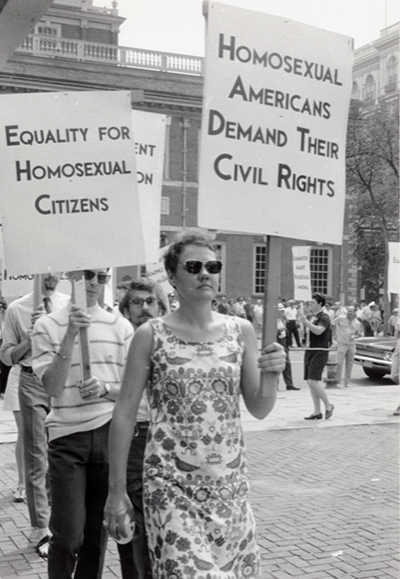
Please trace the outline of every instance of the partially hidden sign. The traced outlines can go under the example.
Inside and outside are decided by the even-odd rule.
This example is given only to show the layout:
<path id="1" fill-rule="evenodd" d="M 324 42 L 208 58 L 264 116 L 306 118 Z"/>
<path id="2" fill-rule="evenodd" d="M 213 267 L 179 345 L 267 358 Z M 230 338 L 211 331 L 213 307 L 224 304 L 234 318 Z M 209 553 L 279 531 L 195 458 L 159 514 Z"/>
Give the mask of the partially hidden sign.
<path id="1" fill-rule="evenodd" d="M 202 127 L 199 187 L 199 225 L 214 229 L 262 234 L 327 243 L 341 244 L 345 199 L 345 141 L 352 80 L 352 39 L 348 37 L 278 17 L 213 2 L 208 2 L 204 101 Z"/>
<path id="2" fill-rule="evenodd" d="M 300 301 L 310 301 L 312 293 L 311 288 L 310 259 L 311 246 L 293 246 L 292 249 L 293 267 L 294 289 L 294 299 Z"/>
<path id="3" fill-rule="evenodd" d="M 6 264 L 9 275 L 16 275 L 112 266 L 136 265 L 145 261 L 137 186 L 135 158 L 135 141 L 132 129 L 130 91 L 102 91 L 62 93 L 7 95 L 0 97 L 0 149 L 2 157 L 2 169 L 0 175 L 2 220 Z"/>
<path id="4" fill-rule="evenodd" d="M 133 132 L 134 130 L 138 189 L 141 214 L 144 220 L 143 234 L 146 258 L 143 262 L 156 262 L 159 256 L 160 234 L 161 204 L 165 141 L 166 115 L 163 115 L 133 110 L 132 114 Z"/>

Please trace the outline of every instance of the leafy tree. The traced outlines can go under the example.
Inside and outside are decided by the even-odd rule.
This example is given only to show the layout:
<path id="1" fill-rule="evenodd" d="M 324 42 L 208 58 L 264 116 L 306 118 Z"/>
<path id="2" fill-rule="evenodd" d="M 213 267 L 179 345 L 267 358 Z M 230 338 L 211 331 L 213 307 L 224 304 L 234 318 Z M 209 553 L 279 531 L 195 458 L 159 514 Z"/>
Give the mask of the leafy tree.
<path id="1" fill-rule="evenodd" d="M 382 106 L 372 106 L 367 102 L 354 101 L 350 110 L 347 140 L 347 189 L 354 202 L 350 218 L 350 246 L 357 265 L 361 268 L 363 284 L 369 289 L 370 295 L 377 299 L 379 295 L 379 289 L 383 288 L 385 320 L 390 312 L 387 296 L 388 250 L 389 241 L 399 241 L 399 122 L 398 105 L 395 113 L 391 114 Z"/>

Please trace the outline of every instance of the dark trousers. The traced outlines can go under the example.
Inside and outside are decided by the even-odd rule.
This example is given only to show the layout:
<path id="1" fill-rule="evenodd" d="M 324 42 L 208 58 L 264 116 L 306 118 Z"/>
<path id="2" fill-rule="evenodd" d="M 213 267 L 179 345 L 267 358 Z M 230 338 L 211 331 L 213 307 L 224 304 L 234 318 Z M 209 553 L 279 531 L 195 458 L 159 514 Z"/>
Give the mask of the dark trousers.
<path id="1" fill-rule="evenodd" d="M 290 388 L 294 386 L 293 381 L 291 364 L 289 356 L 289 351 L 286 347 L 285 349 L 286 355 L 286 363 L 282 375 L 287 388 Z"/>
<path id="2" fill-rule="evenodd" d="M 51 504 L 50 529 L 52 533 L 48 558 L 48 575 L 49 579 L 88 579 L 98 579 L 101 575 L 101 571 L 108 535 L 103 531 L 103 511 L 108 492 L 108 440 L 109 422 L 105 425 L 92 431 L 79 432 L 52 440 L 49 444 L 49 473 Z"/>
<path id="3" fill-rule="evenodd" d="M 284 347 L 286 356 L 286 362 L 285 367 L 282 373 L 286 388 L 290 388 L 294 386 L 293 381 L 291 364 L 289 355 L 288 342 L 287 336 L 280 338 L 278 334 L 277 339 L 278 343 Z"/>
<path id="4" fill-rule="evenodd" d="M 370 323 L 366 320 L 362 320 L 362 324 L 364 329 L 364 336 L 367 337 L 373 337 L 374 335 L 373 329 Z"/>
<path id="5" fill-rule="evenodd" d="M 0 359 L 0 394 L 4 394 L 6 390 L 8 375 L 11 369 L 11 366 L 8 366 L 4 364 L 3 364 Z M 0 346 L 1 344 L 1 339 L 0 341 Z"/>
<path id="6" fill-rule="evenodd" d="M 149 558 L 145 528 L 143 508 L 143 487 L 142 482 L 144 453 L 145 449 L 148 429 L 148 423 L 138 423 L 131 445 L 128 459 L 127 472 L 127 492 L 135 511 L 135 530 L 133 540 L 125 545 L 117 544 L 120 558 L 122 577 L 124 579 L 152 579 L 151 567 Z"/>
<path id="7" fill-rule="evenodd" d="M 292 346 L 293 342 L 292 337 L 294 336 L 297 346 L 300 347 L 301 345 L 299 334 L 297 326 L 297 322 L 294 320 L 288 320 L 286 323 L 288 334 L 288 340 L 289 346 Z"/>

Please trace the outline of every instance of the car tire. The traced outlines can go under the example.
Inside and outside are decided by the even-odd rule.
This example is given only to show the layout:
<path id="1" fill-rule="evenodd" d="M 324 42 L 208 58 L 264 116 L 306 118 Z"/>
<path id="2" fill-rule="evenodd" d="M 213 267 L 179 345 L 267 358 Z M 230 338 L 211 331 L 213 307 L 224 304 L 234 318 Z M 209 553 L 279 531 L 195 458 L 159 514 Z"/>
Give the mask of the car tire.
<path id="1" fill-rule="evenodd" d="M 363 367 L 363 370 L 366 375 L 370 378 L 375 379 L 381 379 L 388 373 L 377 370 Z"/>

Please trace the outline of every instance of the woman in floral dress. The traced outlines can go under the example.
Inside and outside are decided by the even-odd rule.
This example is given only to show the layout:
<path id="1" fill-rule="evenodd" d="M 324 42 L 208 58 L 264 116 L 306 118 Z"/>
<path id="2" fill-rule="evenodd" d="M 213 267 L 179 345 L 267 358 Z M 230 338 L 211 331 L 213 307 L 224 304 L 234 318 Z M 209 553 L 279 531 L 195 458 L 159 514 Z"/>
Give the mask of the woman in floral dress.
<path id="1" fill-rule="evenodd" d="M 126 493 L 126 462 L 138 405 L 145 387 L 150 407 L 151 421 L 144 462 L 144 509 L 154 579 L 235 579 L 259 577 L 259 561 L 254 519 L 250 506 L 245 447 L 240 421 L 239 399 L 241 393 L 248 409 L 256 418 L 264 418 L 274 407 L 279 374 L 285 366 L 284 350 L 277 343 L 266 347 L 258 360 L 257 340 L 252 325 L 246 320 L 220 314 L 212 310 L 211 303 L 217 292 L 221 263 L 217 260 L 214 247 L 208 238 L 189 232 L 173 243 L 165 257 L 165 265 L 170 281 L 179 297 L 180 309 L 161 318 L 149 321 L 138 329 L 132 342 L 120 396 L 115 407 L 110 436 L 110 490 L 105 512 L 106 523 L 112 536 L 118 538 L 126 535 L 126 515 L 132 516 L 132 508 Z M 265 374 L 261 386 L 258 367 Z"/>

